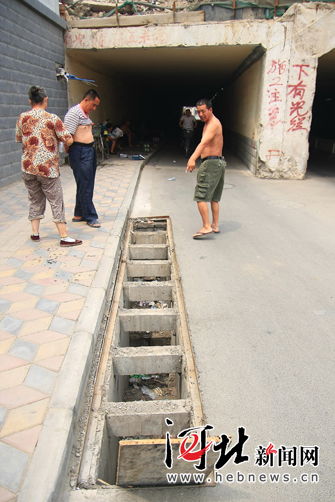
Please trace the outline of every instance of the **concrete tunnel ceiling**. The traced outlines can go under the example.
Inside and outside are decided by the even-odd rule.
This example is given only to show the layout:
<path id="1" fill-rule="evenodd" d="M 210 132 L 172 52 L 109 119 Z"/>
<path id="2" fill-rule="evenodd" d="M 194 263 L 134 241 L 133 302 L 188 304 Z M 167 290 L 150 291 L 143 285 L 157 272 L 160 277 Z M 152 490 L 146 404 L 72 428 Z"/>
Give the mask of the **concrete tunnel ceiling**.
<path id="1" fill-rule="evenodd" d="M 179 94 L 190 93 L 192 88 L 205 91 L 209 97 L 218 90 L 255 48 L 254 44 L 246 46 L 218 46 L 187 48 L 183 47 L 173 48 L 110 49 L 81 50 L 68 48 L 67 53 L 69 57 L 98 72 L 106 75 L 140 87 L 178 87 Z"/>

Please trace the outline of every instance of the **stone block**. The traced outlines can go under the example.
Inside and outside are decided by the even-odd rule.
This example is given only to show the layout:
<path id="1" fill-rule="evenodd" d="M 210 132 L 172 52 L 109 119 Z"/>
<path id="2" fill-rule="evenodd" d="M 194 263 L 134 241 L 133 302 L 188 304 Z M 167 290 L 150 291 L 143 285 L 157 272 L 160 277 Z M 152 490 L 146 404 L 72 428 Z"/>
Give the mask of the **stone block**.
<path id="1" fill-rule="evenodd" d="M 32 365 L 25 379 L 24 384 L 46 394 L 51 394 L 53 390 L 57 376 L 57 373 L 54 372 L 36 365 Z"/>
<path id="2" fill-rule="evenodd" d="M 183 353 L 180 346 L 167 346 L 163 347 L 131 347 L 114 349 L 113 362 L 115 370 L 118 375 L 148 374 L 165 373 L 180 373 L 182 368 L 182 357 Z"/>
<path id="3" fill-rule="evenodd" d="M 0 329 L 4 331 L 7 331 L 17 336 L 23 324 L 23 321 L 20 320 L 9 316 L 4 316 L 2 320 L 0 322 Z"/>
<path id="4" fill-rule="evenodd" d="M 171 265 L 169 261 L 165 260 L 136 260 L 134 261 L 127 261 L 127 275 L 130 277 L 170 277 L 171 273 Z"/>
<path id="5" fill-rule="evenodd" d="M 169 427 L 169 431 L 173 436 L 190 426 L 190 416 L 191 410 L 190 403 L 186 400 L 171 400 L 169 401 L 142 401 L 123 403 L 108 403 L 106 417 L 108 430 L 117 437 L 155 436 L 153 435 L 163 436 L 166 430 L 165 418 L 169 417 L 174 423 L 173 427 Z"/>
<path id="6" fill-rule="evenodd" d="M 132 235 L 132 244 L 166 244 L 167 240 L 167 236 L 166 232 L 161 231 L 163 232 L 134 232 Z"/>
<path id="7" fill-rule="evenodd" d="M 4 443 L 0 442 L 0 463 L 1 467 L 0 472 L 0 485 L 1 485 L 15 493 L 17 493 L 20 487 L 25 471 L 27 465 L 29 460 L 29 455 L 11 446 Z"/>
<path id="8" fill-rule="evenodd" d="M 148 245 L 142 245 L 136 244 L 138 245 L 129 245 L 129 260 L 168 260 L 167 248 L 168 249 L 166 244 Z"/>
<path id="9" fill-rule="evenodd" d="M 10 355 L 14 356 L 29 362 L 32 362 L 36 353 L 38 349 L 38 345 L 19 339 L 17 339 L 14 343 L 9 352 Z"/>
<path id="10" fill-rule="evenodd" d="M 132 301 L 168 301 L 172 300 L 172 282 L 168 281 L 155 281 L 151 282 L 127 282 L 123 284 L 123 289 L 125 300 Z"/>
<path id="11" fill-rule="evenodd" d="M 128 310 L 124 309 L 120 309 L 118 314 L 120 325 L 122 331 L 156 331 L 175 330 L 176 326 L 176 312 L 172 309 L 134 309 Z"/>

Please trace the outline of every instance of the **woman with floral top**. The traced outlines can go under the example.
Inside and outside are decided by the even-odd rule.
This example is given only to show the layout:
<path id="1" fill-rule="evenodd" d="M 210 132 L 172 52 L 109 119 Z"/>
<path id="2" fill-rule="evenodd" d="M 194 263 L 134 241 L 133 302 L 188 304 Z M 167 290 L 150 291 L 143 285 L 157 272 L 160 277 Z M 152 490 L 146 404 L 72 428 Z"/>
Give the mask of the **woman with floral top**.
<path id="1" fill-rule="evenodd" d="M 16 124 L 16 142 L 23 142 L 23 149 L 21 163 L 22 177 L 28 191 L 29 207 L 29 214 L 28 218 L 31 222 L 32 228 L 31 240 L 39 242 L 39 227 L 40 221 L 44 216 L 46 205 L 46 198 L 49 202 L 52 210 L 53 217 L 59 233 L 61 246 L 74 246 L 82 244 L 81 240 L 74 239 L 67 236 L 66 227 L 65 210 L 59 168 L 59 155 L 58 142 L 62 142 L 69 147 L 73 141 L 71 134 L 67 131 L 63 123 L 58 116 L 46 112 L 48 98 L 44 88 L 36 86 L 31 86 L 28 92 L 29 101 L 32 109 L 21 114 Z"/>

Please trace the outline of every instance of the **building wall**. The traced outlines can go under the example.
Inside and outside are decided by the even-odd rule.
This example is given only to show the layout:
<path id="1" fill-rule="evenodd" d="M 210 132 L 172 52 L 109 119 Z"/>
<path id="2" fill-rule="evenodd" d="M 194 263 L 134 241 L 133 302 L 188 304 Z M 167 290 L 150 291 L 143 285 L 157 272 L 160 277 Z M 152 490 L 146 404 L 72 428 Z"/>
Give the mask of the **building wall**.
<path id="1" fill-rule="evenodd" d="M 50 16 L 56 20 L 47 19 L 48 8 L 43 5 L 43 16 L 38 10 L 40 2 L 30 0 L 30 6 L 26 1 L 12 0 L 0 0 L 0 21 L 1 25 L 0 36 L 0 126 L 0 186 L 6 185 L 20 178 L 21 144 L 15 143 L 15 125 L 20 114 L 30 108 L 27 93 L 30 85 L 42 85 L 47 91 L 49 97 L 48 104 L 48 111 L 54 113 L 63 118 L 68 108 L 67 95 L 67 86 L 65 82 L 58 82 L 56 78 L 56 63 L 64 63 L 65 58 L 64 49 L 63 35 L 66 24 L 59 16 L 59 24 L 55 13 L 51 11 Z"/>
<path id="2" fill-rule="evenodd" d="M 77 77 L 93 80 L 97 87 L 91 87 L 98 91 L 101 97 L 101 103 L 97 108 L 90 116 L 94 123 L 100 123 L 108 119 L 115 125 L 121 125 L 122 120 L 130 120 L 133 122 L 137 120 L 138 116 L 134 114 L 138 108 L 137 103 L 139 98 L 135 89 L 116 78 L 112 78 L 107 75 L 94 70 L 75 60 L 67 56 L 66 69 L 69 74 L 73 74 Z M 73 106 L 81 101 L 84 94 L 90 87 L 82 82 L 73 80 L 68 80 L 68 94 L 69 106 Z"/>
<path id="3" fill-rule="evenodd" d="M 39 2 L 50 9 L 54 12 L 58 14 L 59 12 L 59 0 L 36 0 Z"/>

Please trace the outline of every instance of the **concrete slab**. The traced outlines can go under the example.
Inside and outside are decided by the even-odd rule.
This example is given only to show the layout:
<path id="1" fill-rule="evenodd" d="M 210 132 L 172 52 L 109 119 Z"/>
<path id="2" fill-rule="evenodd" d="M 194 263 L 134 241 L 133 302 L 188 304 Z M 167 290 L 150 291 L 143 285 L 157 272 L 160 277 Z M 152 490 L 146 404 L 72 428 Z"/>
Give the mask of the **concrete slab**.
<path id="1" fill-rule="evenodd" d="M 156 331 L 175 330 L 176 326 L 176 312 L 172 309 L 133 309 L 129 310 L 125 309 L 120 309 L 118 315 L 120 321 L 121 331 Z"/>
<path id="2" fill-rule="evenodd" d="M 182 368 L 182 362 L 183 352 L 180 346 L 164 346 L 160 347 L 131 347 L 114 349 L 113 360 L 114 367 L 118 375 L 148 374 L 181 372 Z"/>
<path id="3" fill-rule="evenodd" d="M 168 261 L 164 260 L 157 260 L 153 261 L 147 260 L 140 260 L 132 261 L 128 260 L 127 263 L 127 271 L 128 277 L 164 277 L 169 278 L 171 275 L 171 265 Z"/>
<path id="4" fill-rule="evenodd" d="M 142 245 L 139 244 L 135 245 L 129 245 L 129 260 L 166 260 L 168 257 L 167 252 L 168 246 L 163 244 L 151 245 Z"/>
<path id="5" fill-rule="evenodd" d="M 132 233 L 132 238 L 131 242 L 134 244 L 166 244 L 166 232 L 162 231 L 152 232 L 145 232 L 137 231 Z"/>
<path id="6" fill-rule="evenodd" d="M 162 282 L 154 281 L 152 282 L 143 282 L 139 283 L 135 282 L 128 282 L 124 283 L 123 289 L 124 295 L 124 299 L 130 301 L 159 301 L 163 300 L 168 301 L 172 299 L 172 291 L 173 285 L 172 281 L 166 281 Z"/>
<path id="7" fill-rule="evenodd" d="M 156 401 L 117 403 L 112 403 L 108 404 L 106 417 L 108 429 L 117 437 L 155 436 L 156 435 L 161 436 L 165 434 L 166 428 L 165 420 L 167 416 L 175 423 L 171 428 L 171 434 L 177 434 L 182 430 L 189 427 L 191 408 L 191 403 L 186 400 L 173 400 L 168 401 Z"/>

